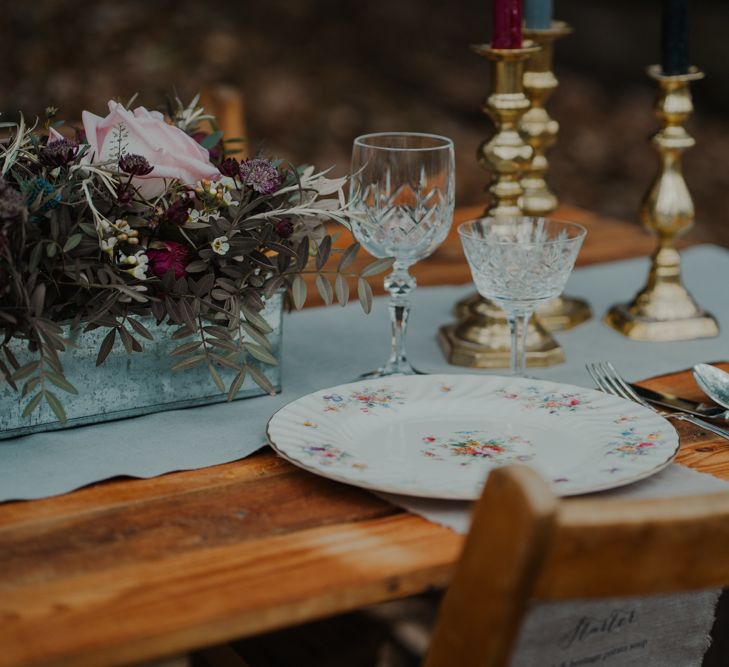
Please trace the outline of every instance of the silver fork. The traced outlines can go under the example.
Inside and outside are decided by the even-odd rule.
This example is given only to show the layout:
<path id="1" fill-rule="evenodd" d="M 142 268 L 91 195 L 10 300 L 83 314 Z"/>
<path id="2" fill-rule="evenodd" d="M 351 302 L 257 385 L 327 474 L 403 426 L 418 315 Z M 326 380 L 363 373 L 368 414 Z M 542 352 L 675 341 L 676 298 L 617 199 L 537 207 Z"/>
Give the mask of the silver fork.
<path id="1" fill-rule="evenodd" d="M 604 392 L 633 401 L 664 417 L 689 422 L 721 437 L 729 440 L 729 431 L 692 415 L 671 412 L 658 409 L 646 401 L 636 393 L 617 371 L 611 362 L 595 362 L 586 364 L 586 368 L 598 388 Z"/>

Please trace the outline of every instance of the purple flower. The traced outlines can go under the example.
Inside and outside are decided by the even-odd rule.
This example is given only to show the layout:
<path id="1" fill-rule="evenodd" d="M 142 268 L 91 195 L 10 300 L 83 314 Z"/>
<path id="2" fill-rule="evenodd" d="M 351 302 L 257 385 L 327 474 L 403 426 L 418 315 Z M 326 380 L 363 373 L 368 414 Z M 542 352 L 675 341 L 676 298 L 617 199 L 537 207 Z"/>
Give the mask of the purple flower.
<path id="1" fill-rule="evenodd" d="M 21 193 L 3 180 L 0 180 L 0 219 L 11 219 L 16 217 L 25 209 L 25 202 Z"/>
<path id="2" fill-rule="evenodd" d="M 158 277 L 162 277 L 171 269 L 174 273 L 176 279 L 183 277 L 185 273 L 185 269 L 188 263 L 188 248 L 184 245 L 180 243 L 172 241 L 163 242 L 164 247 L 157 249 L 152 248 L 148 249 L 146 253 L 149 260 L 149 267 L 151 272 Z"/>
<path id="3" fill-rule="evenodd" d="M 59 139 L 54 141 L 51 141 L 39 151 L 39 159 L 43 165 L 52 168 L 65 166 L 76 158 L 79 146 L 76 141 L 69 139 Z"/>
<path id="4" fill-rule="evenodd" d="M 220 164 L 219 169 L 220 173 L 226 176 L 233 178 L 240 176 L 240 164 L 237 159 L 228 157 Z"/>
<path id="5" fill-rule="evenodd" d="M 275 166 L 268 160 L 256 158 L 245 160 L 240 166 L 240 177 L 244 184 L 250 187 L 255 191 L 261 194 L 269 195 L 276 191 L 281 185 L 282 179 Z"/>
<path id="6" fill-rule="evenodd" d="M 188 220 L 190 211 L 194 204 L 193 200 L 188 197 L 183 197 L 173 201 L 163 214 L 162 217 L 165 221 L 180 226 L 184 225 Z"/>
<path id="7" fill-rule="evenodd" d="M 281 238 L 286 239 L 290 237 L 294 231 L 294 226 L 289 218 L 285 218 L 276 223 L 275 228 L 276 232 Z"/>
<path id="8" fill-rule="evenodd" d="M 118 165 L 121 171 L 133 176 L 145 176 L 151 173 L 154 167 L 150 165 L 148 161 L 144 156 L 136 154 L 127 154 L 119 158 Z"/>

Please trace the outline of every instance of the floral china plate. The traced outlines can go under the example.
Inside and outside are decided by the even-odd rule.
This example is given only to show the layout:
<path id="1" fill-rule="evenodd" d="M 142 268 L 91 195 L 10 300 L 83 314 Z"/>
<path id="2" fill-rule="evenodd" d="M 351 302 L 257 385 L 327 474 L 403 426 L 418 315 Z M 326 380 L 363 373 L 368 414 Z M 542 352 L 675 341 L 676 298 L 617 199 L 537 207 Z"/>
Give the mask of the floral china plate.
<path id="1" fill-rule="evenodd" d="M 556 493 L 565 496 L 594 492 L 625 485 L 650 476 L 670 463 L 678 451 L 678 435 L 669 422 L 642 406 L 597 391 L 564 384 L 529 379 L 470 375 L 389 376 L 346 384 L 304 396 L 281 409 L 270 419 L 266 433 L 275 450 L 294 464 L 319 475 L 364 488 L 414 496 L 464 500 L 477 499 L 490 469 L 517 461 L 533 467 L 552 482 Z"/>

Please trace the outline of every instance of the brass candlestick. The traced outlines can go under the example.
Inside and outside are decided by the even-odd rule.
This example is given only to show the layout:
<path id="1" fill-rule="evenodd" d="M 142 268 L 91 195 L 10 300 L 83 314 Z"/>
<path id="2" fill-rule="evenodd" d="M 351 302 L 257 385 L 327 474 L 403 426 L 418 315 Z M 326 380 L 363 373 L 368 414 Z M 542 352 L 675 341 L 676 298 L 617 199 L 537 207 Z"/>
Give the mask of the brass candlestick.
<path id="1" fill-rule="evenodd" d="M 495 49 L 488 45 L 475 46 L 474 51 L 490 59 L 492 91 L 484 103 L 483 110 L 493 121 L 497 132 L 489 139 L 483 142 L 478 150 L 479 163 L 491 172 L 490 203 L 484 215 L 496 217 L 513 217 L 523 215 L 518 202 L 523 193 L 521 180 L 525 166 L 530 163 L 533 153 L 532 147 L 524 141 L 519 131 L 519 121 L 530 105 L 523 88 L 524 64 L 541 48 L 528 41 L 521 49 Z M 465 316 L 459 323 L 442 326 L 437 338 L 450 363 L 471 367 L 492 368 L 509 367 L 510 337 L 508 325 L 502 310 L 495 305 L 479 297 L 469 302 Z M 564 360 L 564 354 L 556 341 L 537 323 L 533 321 L 527 333 L 527 364 L 532 365 L 550 365 Z"/>
<path id="2" fill-rule="evenodd" d="M 695 141 L 682 126 L 693 111 L 690 83 L 703 78 L 704 74 L 697 67 L 682 75 L 663 75 L 658 65 L 648 68 L 648 74 L 658 82 L 660 88 L 654 109 L 662 128 L 652 137 L 652 142 L 659 152 L 661 163 L 658 174 L 644 198 L 641 208 L 641 220 L 644 227 L 658 235 L 658 247 L 652 258 L 652 264 L 646 285 L 629 304 L 619 304 L 612 307 L 603 320 L 629 338 L 646 341 L 673 341 L 715 336 L 720 332 L 715 318 L 698 306 L 681 282 L 679 253 L 674 246 L 674 238 L 689 229 L 694 221 L 694 205 L 681 171 L 682 152 L 694 145 Z"/>
<path id="3" fill-rule="evenodd" d="M 524 174 L 521 182 L 524 192 L 520 200 L 520 207 L 525 215 L 538 216 L 549 216 L 558 207 L 558 201 L 545 179 L 549 164 L 546 155 L 547 150 L 555 143 L 559 129 L 559 123 L 551 117 L 545 107 L 546 103 L 558 86 L 558 80 L 553 71 L 554 44 L 558 40 L 570 34 L 573 30 L 566 22 L 554 21 L 549 29 L 528 29 L 523 32 L 526 37 L 541 46 L 541 50 L 533 55 L 528 62 L 524 76 L 524 88 L 531 105 L 521 121 L 520 129 L 527 142 L 533 147 L 534 155 Z M 587 301 L 567 296 L 559 296 L 540 307 L 536 311 L 540 322 L 550 331 L 569 329 L 591 318 L 592 312 Z"/>

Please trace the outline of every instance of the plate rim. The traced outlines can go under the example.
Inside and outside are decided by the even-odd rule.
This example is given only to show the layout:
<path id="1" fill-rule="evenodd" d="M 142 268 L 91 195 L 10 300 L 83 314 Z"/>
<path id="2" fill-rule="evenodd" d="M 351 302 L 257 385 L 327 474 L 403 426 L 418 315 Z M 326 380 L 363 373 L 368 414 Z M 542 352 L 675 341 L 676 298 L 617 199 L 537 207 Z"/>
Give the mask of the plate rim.
<path id="1" fill-rule="evenodd" d="M 371 382 L 386 381 L 390 379 L 426 378 L 430 380 L 438 378 L 467 378 L 475 380 L 487 380 L 526 381 L 584 391 L 625 401 L 655 418 L 664 422 L 675 437 L 675 446 L 666 459 L 655 466 L 627 480 L 623 479 L 584 489 L 578 488 L 571 491 L 561 492 L 547 479 L 555 496 L 563 498 L 588 495 L 625 487 L 653 476 L 674 462 L 680 447 L 680 435 L 673 425 L 666 417 L 639 404 L 601 391 L 597 389 L 545 379 L 489 374 L 462 373 L 458 374 L 436 373 L 424 375 L 399 375 L 355 380 L 311 391 L 290 401 L 276 410 L 267 421 L 265 432 L 268 444 L 277 454 L 290 463 L 315 475 L 341 483 L 375 492 L 384 493 L 416 498 L 426 498 L 436 500 L 465 501 L 473 502 L 480 497 L 481 491 L 476 497 L 470 494 L 464 495 L 410 491 L 406 492 L 393 488 L 387 484 L 373 484 L 366 481 L 360 481 L 332 471 L 324 471 L 295 458 L 282 451 L 271 437 L 271 424 L 279 413 L 298 402 L 323 392 L 332 392 L 341 388 Z M 503 465 L 524 465 L 536 469 L 527 463 L 511 463 Z M 544 478 L 543 473 L 536 471 Z"/>

